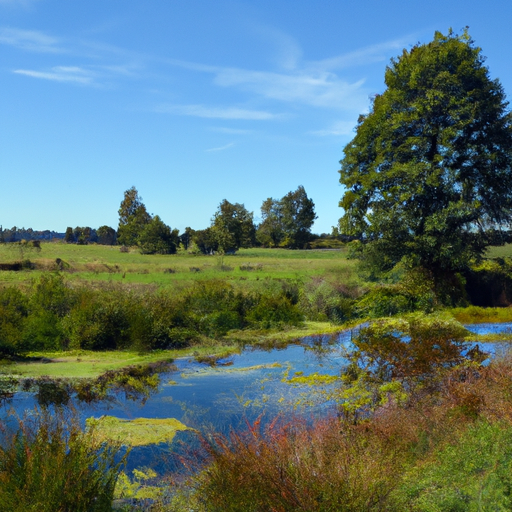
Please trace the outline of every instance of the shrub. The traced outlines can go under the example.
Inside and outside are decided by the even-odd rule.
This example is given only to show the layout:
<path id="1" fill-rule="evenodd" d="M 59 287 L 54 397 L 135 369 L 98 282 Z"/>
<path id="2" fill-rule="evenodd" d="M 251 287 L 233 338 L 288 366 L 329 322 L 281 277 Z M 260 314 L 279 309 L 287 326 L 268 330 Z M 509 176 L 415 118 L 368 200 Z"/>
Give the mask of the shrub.
<path id="1" fill-rule="evenodd" d="M 385 449 L 377 436 L 368 435 L 364 438 L 352 427 L 345 425 L 335 418 L 328 418 L 309 426 L 298 418 L 279 426 L 272 422 L 263 432 L 258 428 L 259 419 L 243 434 L 232 433 L 229 438 L 217 437 L 214 444 L 209 446 L 213 462 L 199 478 L 196 496 L 206 511 L 235 511 L 262 512 L 272 510 L 287 512 L 304 511 L 331 511 L 338 510 L 359 512 L 380 511 L 384 500 L 394 486 L 398 470 L 395 461 L 397 455 L 393 449 Z"/>
<path id="2" fill-rule="evenodd" d="M 348 297 L 345 290 L 340 290 L 339 286 L 334 285 L 323 279 L 314 279 L 303 287 L 300 294 L 299 305 L 301 311 L 305 313 L 306 317 L 311 320 L 316 320 L 323 321 L 328 320 L 334 323 L 342 323 L 353 317 L 354 300 Z"/>
<path id="3" fill-rule="evenodd" d="M 28 312 L 28 301 L 22 292 L 15 288 L 0 289 L 0 354 L 13 355 L 22 349 L 22 334 L 23 328 Z"/>
<path id="4" fill-rule="evenodd" d="M 364 318 L 366 317 L 373 318 L 386 317 L 411 312 L 415 310 L 414 302 L 397 287 L 388 285 L 375 288 L 363 296 L 357 303 L 356 307 L 357 315 Z"/>
<path id="5" fill-rule="evenodd" d="M 256 300 L 256 305 L 247 313 L 247 320 L 255 326 L 266 329 L 286 325 L 300 325 L 303 320 L 303 316 L 298 309 L 284 293 L 277 295 L 261 295 Z"/>
<path id="6" fill-rule="evenodd" d="M 127 309 L 130 302 L 129 294 L 122 294 L 118 291 L 104 291 L 82 290 L 77 295 L 77 302 L 63 322 L 70 347 L 92 350 L 101 350 L 123 348 L 128 344 L 128 338 L 127 331 L 129 327 L 129 322 Z"/>
<path id="7" fill-rule="evenodd" d="M 34 350 L 59 350 L 63 348 L 65 336 L 59 317 L 55 313 L 50 310 L 42 310 L 30 315 L 25 322 L 24 329 L 22 334 L 23 342 L 23 351 Z"/>

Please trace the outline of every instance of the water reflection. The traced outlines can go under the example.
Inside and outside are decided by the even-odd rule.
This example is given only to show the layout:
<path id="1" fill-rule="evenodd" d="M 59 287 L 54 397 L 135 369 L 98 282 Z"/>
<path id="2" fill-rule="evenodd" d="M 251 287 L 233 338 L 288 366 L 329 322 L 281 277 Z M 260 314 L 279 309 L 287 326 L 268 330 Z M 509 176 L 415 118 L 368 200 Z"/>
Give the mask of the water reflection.
<path id="1" fill-rule="evenodd" d="M 0 391 L 13 409 L 20 413 L 37 405 L 46 407 L 50 404 L 76 407 L 84 422 L 87 417 L 99 417 L 106 414 L 124 419 L 147 418 L 175 418 L 205 436 L 212 432 L 228 433 L 232 429 L 246 428 L 247 424 L 261 417 L 262 425 L 277 415 L 305 414 L 310 417 L 325 413 L 330 408 L 335 407 L 335 402 L 324 399 L 337 384 L 326 382 L 316 395 L 311 393 L 307 386 L 289 384 L 294 374 L 307 376 L 316 373 L 327 376 L 340 376 L 355 331 L 345 331 L 334 336 L 307 338 L 289 346 L 269 349 L 247 347 L 239 354 L 217 360 L 211 365 L 186 358 L 176 360 L 172 366 L 166 365 L 130 368 L 117 372 L 109 372 L 97 379 L 74 382 L 68 380 L 28 379 L 21 381 L 5 379 L 1 381 Z M 132 450 L 128 467 L 149 466 L 162 471 L 181 464 L 188 459 L 200 459 L 201 445 L 197 435 L 189 431 L 177 434 L 172 446 L 163 445 L 140 447 Z M 483 324 L 466 327 L 475 334 L 512 332 L 511 324 Z M 508 344 L 478 343 L 481 350 L 495 355 Z"/>
<path id="2" fill-rule="evenodd" d="M 37 405 L 41 407 L 56 406 L 60 407 L 81 404 L 113 404 L 120 401 L 124 403 L 130 401 L 145 403 L 151 395 L 158 392 L 160 381 L 160 374 L 175 370 L 175 366 L 168 363 L 156 363 L 154 364 L 128 367 L 120 370 L 106 372 L 97 378 L 85 379 L 52 378 L 47 376 L 33 378 L 22 378 L 6 375 L 0 379 L 0 400 L 4 406 L 10 404 L 13 399 L 23 402 L 23 396 L 32 395 Z"/>

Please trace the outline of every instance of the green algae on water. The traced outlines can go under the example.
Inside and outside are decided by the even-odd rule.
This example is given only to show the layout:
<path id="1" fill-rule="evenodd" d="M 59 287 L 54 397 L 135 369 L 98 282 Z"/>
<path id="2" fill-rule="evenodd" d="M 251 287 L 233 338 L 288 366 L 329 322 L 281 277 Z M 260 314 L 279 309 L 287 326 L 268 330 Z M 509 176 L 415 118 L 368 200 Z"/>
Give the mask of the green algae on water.
<path id="1" fill-rule="evenodd" d="M 95 434 L 101 440 L 107 442 L 120 442 L 125 445 L 132 447 L 163 443 L 171 443 L 177 431 L 192 430 L 175 418 L 154 419 L 146 418 L 137 418 L 133 420 L 127 420 L 118 418 L 111 416 L 103 416 L 97 419 L 95 418 L 88 418 L 86 422 L 89 429 L 94 429 Z"/>

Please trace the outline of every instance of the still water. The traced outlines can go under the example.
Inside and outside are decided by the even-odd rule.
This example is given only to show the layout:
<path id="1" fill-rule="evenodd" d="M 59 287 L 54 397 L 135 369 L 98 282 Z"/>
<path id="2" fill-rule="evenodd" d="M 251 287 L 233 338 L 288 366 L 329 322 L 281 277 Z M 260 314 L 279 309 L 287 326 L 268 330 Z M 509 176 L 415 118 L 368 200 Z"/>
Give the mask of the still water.
<path id="1" fill-rule="evenodd" d="M 257 418 L 261 418 L 262 424 L 273 419 L 277 414 L 288 415 L 298 414 L 312 417 L 324 414 L 335 405 L 326 400 L 317 386 L 314 394 L 308 385 L 290 384 L 289 379 L 297 375 L 310 375 L 316 373 L 324 375 L 338 375 L 346 362 L 345 354 L 350 348 L 353 331 L 344 331 L 334 336 L 303 339 L 282 349 L 267 350 L 246 348 L 241 353 L 219 361 L 212 367 L 197 362 L 192 359 L 182 359 L 175 361 L 175 369 L 160 374 L 159 388 L 143 400 L 129 400 L 121 394 L 113 401 L 99 402 L 91 405 L 75 404 L 82 419 L 107 415 L 125 419 L 146 418 L 174 418 L 205 435 L 213 431 L 227 433 L 232 429 L 243 429 Z M 159 453 L 183 449 L 183 443 L 193 444 L 195 434 L 180 432 L 172 444 L 181 448 L 175 448 L 167 446 L 134 448 L 130 456 L 130 466 L 158 466 Z M 0 419 L 6 415 L 8 409 L 17 411 L 19 415 L 37 405 L 33 393 L 19 391 L 0 411 Z M 477 334 L 512 332 L 512 323 L 480 324 L 467 326 L 468 330 Z M 509 343 L 479 343 L 480 348 L 494 357 L 508 350 Z M 336 384 L 324 385 L 325 391 Z"/>

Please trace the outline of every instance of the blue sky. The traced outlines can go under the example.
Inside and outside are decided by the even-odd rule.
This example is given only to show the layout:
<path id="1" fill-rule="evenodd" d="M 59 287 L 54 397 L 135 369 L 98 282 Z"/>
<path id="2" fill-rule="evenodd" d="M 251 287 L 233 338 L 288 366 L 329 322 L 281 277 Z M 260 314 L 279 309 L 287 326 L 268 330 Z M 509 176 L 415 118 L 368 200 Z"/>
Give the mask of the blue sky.
<path id="1" fill-rule="evenodd" d="M 465 25 L 486 57 L 492 78 L 499 78 L 507 93 L 512 94 L 511 41 L 512 2 L 384 0 L 335 1 L 256 0 L 0 0 L 0 223 L 4 228 L 19 227 L 64 231 L 67 226 L 117 226 L 119 205 L 124 191 L 135 184 L 149 212 L 158 215 L 173 228 L 205 229 L 221 200 L 243 203 L 259 219 L 261 203 L 268 197 L 279 198 L 302 184 L 316 205 L 315 232 L 329 232 L 342 214 L 337 204 L 343 193 L 337 172 L 343 148 L 351 139 L 358 115 L 368 109 L 370 95 L 384 91 L 384 70 L 391 59 L 416 43 L 431 41 L 435 30 L 460 32 Z"/>

